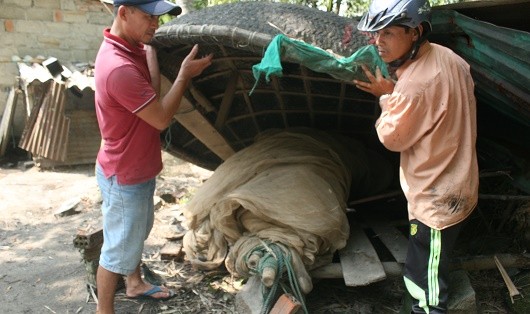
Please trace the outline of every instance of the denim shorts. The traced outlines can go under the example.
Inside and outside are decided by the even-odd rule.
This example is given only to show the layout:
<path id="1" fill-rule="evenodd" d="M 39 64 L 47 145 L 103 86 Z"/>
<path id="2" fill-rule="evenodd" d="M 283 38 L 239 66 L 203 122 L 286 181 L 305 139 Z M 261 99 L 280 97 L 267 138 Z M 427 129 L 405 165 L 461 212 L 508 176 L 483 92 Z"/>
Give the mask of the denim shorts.
<path id="1" fill-rule="evenodd" d="M 148 237 L 154 223 L 154 205 L 153 198 L 156 182 L 155 178 L 142 183 L 130 185 L 122 185 L 118 184 L 116 176 L 106 178 L 99 164 L 96 163 L 96 177 L 103 201 L 101 206 L 103 221 L 103 232 L 104 240 L 98 264 L 110 272 L 126 275 L 133 273 L 141 261 L 144 242 Z"/>

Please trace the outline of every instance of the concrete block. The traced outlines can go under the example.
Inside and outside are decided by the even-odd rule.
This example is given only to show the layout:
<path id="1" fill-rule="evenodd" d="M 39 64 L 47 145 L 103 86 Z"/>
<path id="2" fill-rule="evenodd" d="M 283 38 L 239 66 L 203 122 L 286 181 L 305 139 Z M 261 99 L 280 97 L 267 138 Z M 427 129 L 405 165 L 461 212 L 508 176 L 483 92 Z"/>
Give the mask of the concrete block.
<path id="1" fill-rule="evenodd" d="M 43 8 L 28 8 L 26 11 L 26 18 L 27 20 L 36 21 L 53 21 L 54 18 L 52 10 Z"/>
<path id="2" fill-rule="evenodd" d="M 67 62 L 67 61 L 71 60 L 71 52 L 67 50 L 61 49 L 43 49 L 45 50 L 41 53 L 46 56 L 55 57 L 63 62 Z"/>
<path id="3" fill-rule="evenodd" d="M 75 33 L 76 29 L 72 29 L 74 28 L 75 24 L 66 23 L 46 22 L 46 26 L 47 34 L 50 35 L 60 36 L 64 38 L 66 38 L 77 35 Z"/>
<path id="4" fill-rule="evenodd" d="M 18 74 L 18 69 L 15 63 L 0 63 L 0 73 L 2 73 L 2 75 L 0 75 L 0 85 L 12 87 L 16 82 L 16 77 Z M 0 98 L 0 102 L 4 102 L 6 98 L 5 96 L 4 98 Z"/>
<path id="5" fill-rule="evenodd" d="M 21 58 L 28 56 L 34 57 L 35 56 L 40 55 L 44 56 L 46 52 L 41 49 L 42 48 L 38 43 L 38 34 L 28 33 L 21 33 L 18 32 L 14 33 L 15 37 L 15 45 L 18 51 L 17 55 Z M 17 71 L 18 74 L 18 68 Z M 16 68 L 16 63 L 15 66 Z"/>
<path id="6" fill-rule="evenodd" d="M 41 34 L 46 33 L 47 29 L 47 25 L 45 21 L 32 21 L 16 20 L 15 23 L 15 28 L 17 33 L 26 33 L 26 34 L 22 34 L 23 36 L 27 36 L 27 32 L 28 33 L 33 34 Z M 26 42 L 26 39 L 25 41 L 22 42 Z"/>
<path id="7" fill-rule="evenodd" d="M 86 62 L 94 59 L 88 58 L 86 50 L 70 49 L 72 61 L 75 61 Z"/>
<path id="8" fill-rule="evenodd" d="M 262 305 L 263 305 L 262 284 L 259 276 L 252 276 L 245 284 L 240 292 L 237 293 L 235 299 L 235 309 L 236 313 L 247 314 L 257 314 L 261 313 Z"/>
<path id="9" fill-rule="evenodd" d="M 87 24 L 70 24 L 70 28 L 71 32 L 76 34 L 77 39 L 82 39 L 86 41 L 97 39 L 102 40 L 103 38 L 103 30 L 106 26 Z M 81 37 L 83 38 L 78 38 Z"/>
<path id="10" fill-rule="evenodd" d="M 111 25 L 113 20 L 113 15 L 106 11 L 104 12 L 90 12 L 87 14 L 88 18 L 88 23 L 98 25 L 110 26 Z"/>
<path id="11" fill-rule="evenodd" d="M 86 24 L 88 20 L 87 15 L 85 12 L 69 11 L 63 11 L 63 21 L 66 23 L 77 23 Z"/>
<path id="12" fill-rule="evenodd" d="M 60 9 L 65 10 L 72 11 L 76 11 L 77 9 L 76 5 L 76 1 L 68 0 L 60 0 Z"/>
<path id="13" fill-rule="evenodd" d="M 0 32 L 0 42 L 5 46 L 2 48 L 9 48 L 6 46 L 15 46 L 16 44 L 15 45 L 16 32 L 10 33 L 4 33 Z M 0 54 L 0 57 L 2 61 L 11 61 L 12 59 L 13 54 L 9 55 Z M 14 48 L 15 52 L 16 51 L 16 47 L 8 47 L 10 48 Z M 11 51 L 13 50 L 8 50 Z"/>
<path id="14" fill-rule="evenodd" d="M 67 41 L 63 41 L 63 45 L 61 47 L 66 49 L 73 50 L 73 49 L 80 50 L 86 50 L 92 48 L 90 44 L 85 38 L 77 36 L 79 37 L 72 39 L 71 39 Z"/>
<path id="15" fill-rule="evenodd" d="M 15 6 L 6 6 L 2 5 L 2 7 L 0 11 L 0 19 L 25 20 L 26 18 L 26 8 Z"/>
<path id="16" fill-rule="evenodd" d="M 78 11 L 91 12 L 100 12 L 107 11 L 104 6 L 100 1 L 76 1 L 76 10 Z M 112 6 L 108 4 L 108 6 L 112 11 Z"/>
<path id="17" fill-rule="evenodd" d="M 87 50 L 86 55 L 87 53 L 87 59 L 85 60 L 95 60 L 96 56 L 98 52 L 99 46 L 97 46 L 97 49 Z"/>
<path id="18" fill-rule="evenodd" d="M 32 5 L 32 0 L 3 0 L 2 9 L 6 8 L 10 6 L 25 7 L 31 7 Z"/>
<path id="19" fill-rule="evenodd" d="M 33 0 L 34 4 L 35 7 L 39 7 L 53 9 L 59 9 L 61 5 L 61 4 L 60 0 Z"/>
<path id="20" fill-rule="evenodd" d="M 61 46 L 61 41 L 60 39 L 48 36 L 39 36 L 38 41 L 44 49 L 45 48 L 60 48 Z"/>

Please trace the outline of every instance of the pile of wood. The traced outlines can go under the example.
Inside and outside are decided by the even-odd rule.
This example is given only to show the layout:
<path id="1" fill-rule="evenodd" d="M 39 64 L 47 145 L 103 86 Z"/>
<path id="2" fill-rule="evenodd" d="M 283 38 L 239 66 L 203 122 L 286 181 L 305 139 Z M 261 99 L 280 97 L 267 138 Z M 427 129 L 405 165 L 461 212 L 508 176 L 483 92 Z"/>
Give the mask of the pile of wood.
<path id="1" fill-rule="evenodd" d="M 50 168 L 56 166 L 85 164 L 94 163 L 100 144 L 100 135 L 94 105 L 93 77 L 88 76 L 78 71 L 73 72 L 56 62 L 57 66 L 64 72 L 51 71 L 42 60 L 33 60 L 31 66 L 23 62 L 18 63 L 19 73 L 16 84 L 11 88 L 0 124 L 0 156 L 5 155 L 9 142 L 29 152 L 37 164 L 42 168 Z M 16 113 L 19 102 L 23 103 L 25 117 L 21 134 L 13 131 L 20 122 Z"/>

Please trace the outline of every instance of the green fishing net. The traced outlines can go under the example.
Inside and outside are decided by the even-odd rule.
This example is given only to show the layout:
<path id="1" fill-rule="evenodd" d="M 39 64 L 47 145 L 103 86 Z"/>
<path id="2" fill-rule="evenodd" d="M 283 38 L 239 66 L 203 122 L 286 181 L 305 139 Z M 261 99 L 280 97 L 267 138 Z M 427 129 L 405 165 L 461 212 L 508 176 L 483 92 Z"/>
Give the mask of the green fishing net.
<path id="1" fill-rule="evenodd" d="M 309 44 L 302 41 L 290 38 L 281 34 L 274 37 L 268 46 L 264 55 L 260 63 L 252 67 L 254 77 L 256 81 L 251 93 L 257 85 L 262 74 L 264 74 L 267 82 L 269 82 L 272 75 L 282 77 L 282 59 L 286 61 L 298 63 L 316 72 L 326 73 L 335 78 L 340 80 L 351 81 L 355 79 L 366 81 L 368 80 L 362 69 L 361 65 L 366 65 L 373 74 L 378 66 L 384 76 L 388 77 L 388 73 L 387 66 L 378 54 L 376 47 L 373 45 L 367 45 L 360 48 L 349 57 L 344 57 L 336 55 L 323 49 Z"/>

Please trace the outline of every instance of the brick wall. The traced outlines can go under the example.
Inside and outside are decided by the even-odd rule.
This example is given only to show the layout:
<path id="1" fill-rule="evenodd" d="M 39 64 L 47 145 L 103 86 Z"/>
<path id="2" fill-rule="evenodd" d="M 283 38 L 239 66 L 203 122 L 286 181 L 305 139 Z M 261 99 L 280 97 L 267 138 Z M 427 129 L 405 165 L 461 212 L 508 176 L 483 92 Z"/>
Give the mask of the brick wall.
<path id="1" fill-rule="evenodd" d="M 42 56 L 46 58 L 55 57 L 62 63 L 93 62 L 102 40 L 102 30 L 112 24 L 111 5 L 106 8 L 100 0 L 0 0 L 0 116 L 3 115 L 9 89 L 15 83 L 18 69 L 12 59 L 14 55 L 23 58 L 27 55 L 33 57 Z M 20 116 L 19 110 L 23 110 L 22 105 L 17 105 L 17 116 Z M 20 130 L 20 123 L 15 123 L 15 128 Z"/>

